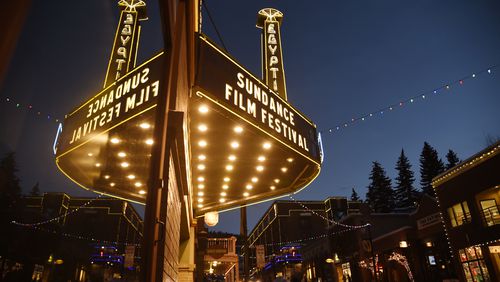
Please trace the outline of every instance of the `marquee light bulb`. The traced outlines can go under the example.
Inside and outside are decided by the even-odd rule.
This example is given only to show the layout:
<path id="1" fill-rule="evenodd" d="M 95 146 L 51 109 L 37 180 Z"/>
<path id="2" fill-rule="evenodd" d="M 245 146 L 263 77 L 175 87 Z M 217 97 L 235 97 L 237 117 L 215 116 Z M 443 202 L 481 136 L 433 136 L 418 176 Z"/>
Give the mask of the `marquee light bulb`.
<path id="1" fill-rule="evenodd" d="M 234 129 L 234 130 L 236 133 L 240 133 L 243 132 L 243 128 L 240 126 L 236 126 Z"/>
<path id="2" fill-rule="evenodd" d="M 264 170 L 264 167 L 262 166 L 258 166 L 257 165 L 256 170 L 260 172 Z"/>
<path id="3" fill-rule="evenodd" d="M 100 167 L 102 165 L 100 163 L 96 163 L 95 165 L 96 167 Z"/>
<path id="4" fill-rule="evenodd" d="M 249 195 L 249 193 L 248 192 L 244 192 L 243 195 L 244 197 L 248 197 Z"/>
<path id="5" fill-rule="evenodd" d="M 221 187 L 225 190 L 229 189 L 229 186 L 226 184 L 225 184 Z"/>
<path id="6" fill-rule="evenodd" d="M 200 182 L 204 182 L 205 178 L 204 180 L 204 177 L 201 176 L 196 179 Z"/>
<path id="7" fill-rule="evenodd" d="M 202 208 L 204 206 L 202 204 L 198 204 L 197 206 L 198 208 Z"/>
<path id="8" fill-rule="evenodd" d="M 267 159 L 263 156 L 259 156 L 258 159 L 259 162 L 262 162 L 266 160 Z"/>
<path id="9" fill-rule="evenodd" d="M 198 201 L 200 203 L 204 202 L 203 201 L 203 198 L 198 198 L 197 202 Z"/>
<path id="10" fill-rule="evenodd" d="M 198 129 L 202 132 L 208 131 L 206 130 L 208 129 L 207 126 L 205 124 L 200 124 L 198 127 Z"/>
<path id="11" fill-rule="evenodd" d="M 205 165 L 201 164 L 197 166 L 198 170 L 205 170 Z"/>
<path id="12" fill-rule="evenodd" d="M 90 157 L 92 157 L 94 155 L 91 153 L 86 154 Z"/>
<path id="13" fill-rule="evenodd" d="M 141 123 L 140 126 L 142 129 L 148 129 L 152 126 L 148 123 L 144 122 L 145 123 Z"/>
<path id="14" fill-rule="evenodd" d="M 223 198 L 222 197 L 219 201 L 220 203 L 224 203 L 226 200 Z"/>
<path id="15" fill-rule="evenodd" d="M 196 195 L 200 196 L 204 196 L 204 193 L 202 192 L 198 192 L 198 194 Z"/>
<path id="16" fill-rule="evenodd" d="M 226 168 L 227 171 L 232 171 L 234 167 L 231 165 L 227 165 Z"/>
<path id="17" fill-rule="evenodd" d="M 276 183 L 279 183 L 280 181 L 280 179 L 274 179 L 275 184 Z"/>
<path id="18" fill-rule="evenodd" d="M 113 138 L 109 141 L 114 144 L 117 144 L 121 141 L 117 138 Z"/>
<path id="19" fill-rule="evenodd" d="M 238 148 L 239 147 L 239 143 L 235 141 L 234 141 L 230 143 L 230 146 L 233 148 Z"/>
<path id="20" fill-rule="evenodd" d="M 203 184 L 198 184 L 198 188 L 200 189 L 204 189 L 205 187 L 205 185 Z"/>
<path id="21" fill-rule="evenodd" d="M 141 187 L 142 185 L 142 183 L 140 182 L 136 182 L 134 185 L 137 187 Z"/>
<path id="22" fill-rule="evenodd" d="M 149 138 L 151 139 L 148 139 L 144 142 L 148 145 L 153 145 L 154 142 L 153 139 Z"/>
<path id="23" fill-rule="evenodd" d="M 124 152 L 120 152 L 116 155 L 119 155 L 117 156 L 121 158 L 126 157 L 126 153 Z"/>
<path id="24" fill-rule="evenodd" d="M 266 141 L 263 145 L 263 148 L 266 149 L 270 149 L 271 147 L 271 143 L 267 142 Z"/>
<path id="25" fill-rule="evenodd" d="M 276 186 L 272 185 L 274 186 L 270 186 L 271 191 L 272 190 L 275 190 L 276 188 Z"/>
<path id="26" fill-rule="evenodd" d="M 229 182 L 230 180 L 230 178 L 228 177 L 224 177 L 223 181 L 224 179 L 224 182 Z"/>
<path id="27" fill-rule="evenodd" d="M 204 155 L 199 155 L 198 158 L 200 160 L 205 160 L 206 158 L 206 156 Z"/>
<path id="28" fill-rule="evenodd" d="M 250 190 L 254 188 L 253 187 L 251 184 L 247 184 L 246 187 L 246 189 Z"/>
<path id="29" fill-rule="evenodd" d="M 105 179 L 109 179 L 110 177 L 110 175 L 105 175 L 104 177 Z"/>
<path id="30" fill-rule="evenodd" d="M 281 170 L 283 173 L 287 172 L 288 168 L 284 167 L 282 167 Z"/>
<path id="31" fill-rule="evenodd" d="M 287 162 L 291 163 L 291 161 L 292 163 L 294 159 L 292 158 L 287 158 Z"/>
<path id="32" fill-rule="evenodd" d="M 123 162 L 119 165 L 121 165 L 121 167 L 125 168 L 129 167 L 130 164 L 127 162 Z"/>
<path id="33" fill-rule="evenodd" d="M 129 179 L 135 179 L 136 178 L 135 175 L 131 174 L 126 177 Z"/>
<path id="34" fill-rule="evenodd" d="M 145 192 L 147 191 L 141 190 L 140 189 L 139 194 L 143 195 L 147 193 Z"/>
<path id="35" fill-rule="evenodd" d="M 199 110 L 200 113 L 207 113 L 208 111 L 208 107 L 205 105 L 201 105 L 198 110 Z"/>
<path id="36" fill-rule="evenodd" d="M 110 185 L 112 187 L 114 187 L 116 184 L 113 182 L 111 182 Z"/>
<path id="37" fill-rule="evenodd" d="M 203 140 L 202 140 L 198 142 L 198 145 L 201 147 L 206 147 L 207 146 L 207 142 Z"/>
<path id="38" fill-rule="evenodd" d="M 236 156 L 232 155 L 231 155 L 227 158 L 231 161 L 232 161 L 236 160 Z"/>
<path id="39" fill-rule="evenodd" d="M 254 183 L 256 183 L 258 180 L 258 178 L 256 177 L 252 177 L 251 181 Z"/>
<path id="40" fill-rule="evenodd" d="M 225 197 L 227 194 L 226 192 L 221 192 L 220 195 Z"/>

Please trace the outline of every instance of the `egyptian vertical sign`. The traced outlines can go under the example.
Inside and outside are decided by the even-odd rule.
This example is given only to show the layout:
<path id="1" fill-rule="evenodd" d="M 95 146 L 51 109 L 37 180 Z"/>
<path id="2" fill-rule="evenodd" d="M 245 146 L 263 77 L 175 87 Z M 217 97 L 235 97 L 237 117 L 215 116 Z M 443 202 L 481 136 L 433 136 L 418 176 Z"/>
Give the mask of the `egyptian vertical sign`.
<path id="1" fill-rule="evenodd" d="M 287 99 L 286 84 L 283 63 L 280 30 L 280 26 L 284 15 L 279 11 L 273 8 L 266 8 L 259 11 L 258 14 L 257 27 L 262 29 L 262 35 L 261 40 L 262 44 L 263 78 L 264 82 L 274 91 L 285 100 Z"/>
<path id="2" fill-rule="evenodd" d="M 144 1 L 140 0 L 119 0 L 118 5 L 121 9 L 120 17 L 109 62 L 105 80 L 103 88 L 105 88 L 131 70 L 135 66 L 140 34 L 140 26 L 139 21 L 147 19 L 146 12 L 146 5 Z"/>

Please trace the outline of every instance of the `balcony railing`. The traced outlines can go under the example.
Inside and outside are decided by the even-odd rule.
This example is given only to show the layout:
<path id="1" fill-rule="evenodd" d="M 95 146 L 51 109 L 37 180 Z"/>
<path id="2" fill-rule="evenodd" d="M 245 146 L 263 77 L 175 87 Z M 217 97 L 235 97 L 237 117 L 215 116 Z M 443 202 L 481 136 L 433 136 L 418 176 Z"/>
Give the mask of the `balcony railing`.
<path id="1" fill-rule="evenodd" d="M 483 219 L 487 226 L 492 226 L 498 224 L 500 224 L 500 220 L 499 205 L 495 205 L 497 206 L 492 206 L 484 209 L 481 211 Z"/>

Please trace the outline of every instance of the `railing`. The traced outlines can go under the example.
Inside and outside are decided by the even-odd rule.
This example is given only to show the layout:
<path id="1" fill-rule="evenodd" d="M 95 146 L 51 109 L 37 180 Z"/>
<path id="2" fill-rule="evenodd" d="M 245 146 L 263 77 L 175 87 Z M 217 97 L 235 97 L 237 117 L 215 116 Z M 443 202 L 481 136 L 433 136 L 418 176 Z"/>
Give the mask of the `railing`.
<path id="1" fill-rule="evenodd" d="M 225 249 L 227 254 L 235 254 L 236 239 L 235 237 L 232 237 L 228 238 L 208 238 L 207 247 L 207 249 L 217 249 L 222 250 L 220 249 Z"/>
<path id="2" fill-rule="evenodd" d="M 492 226 L 498 224 L 500 224 L 500 218 L 499 207 L 497 204 L 496 206 L 492 206 L 484 209 L 481 211 L 483 219 L 487 226 Z"/>

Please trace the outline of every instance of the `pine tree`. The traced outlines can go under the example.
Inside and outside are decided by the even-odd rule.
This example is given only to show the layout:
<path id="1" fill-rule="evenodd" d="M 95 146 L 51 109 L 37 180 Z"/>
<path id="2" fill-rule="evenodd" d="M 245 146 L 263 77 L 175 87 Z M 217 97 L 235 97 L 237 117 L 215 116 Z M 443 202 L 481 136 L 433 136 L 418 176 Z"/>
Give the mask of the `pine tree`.
<path id="1" fill-rule="evenodd" d="M 460 161 L 460 160 L 457 155 L 454 151 L 450 149 L 447 154 L 446 156 L 447 160 L 446 169 L 447 170 L 453 167 L 459 163 Z"/>
<path id="2" fill-rule="evenodd" d="M 29 195 L 32 196 L 40 196 L 39 182 L 37 182 L 32 188 L 32 190 L 31 190 Z"/>
<path id="3" fill-rule="evenodd" d="M 366 195 L 366 201 L 369 205 L 373 212 L 382 212 L 384 213 L 391 212 L 395 206 L 394 201 L 394 191 L 392 190 L 390 178 L 387 177 L 385 171 L 378 162 L 373 162 L 372 170 L 369 178 L 371 182 L 368 187 L 368 191 Z"/>
<path id="4" fill-rule="evenodd" d="M 434 197 L 435 196 L 434 191 L 431 184 L 434 177 L 438 175 L 444 171 L 444 165 L 441 159 L 439 159 L 437 151 L 431 146 L 426 142 L 424 142 L 424 146 L 421 153 L 420 158 L 420 169 L 421 177 L 420 182 L 422 191 L 427 194 Z"/>
<path id="5" fill-rule="evenodd" d="M 411 169 L 411 165 L 408 159 L 405 155 L 403 148 L 396 164 L 396 169 L 398 172 L 398 176 L 396 177 L 395 196 L 396 207 L 401 208 L 405 208 L 414 207 L 416 202 L 418 198 L 418 193 L 413 184 L 415 180 L 414 173 Z"/>
<path id="6" fill-rule="evenodd" d="M 351 201 L 361 201 L 361 200 L 358 194 L 355 190 L 356 189 L 352 188 Z"/>

